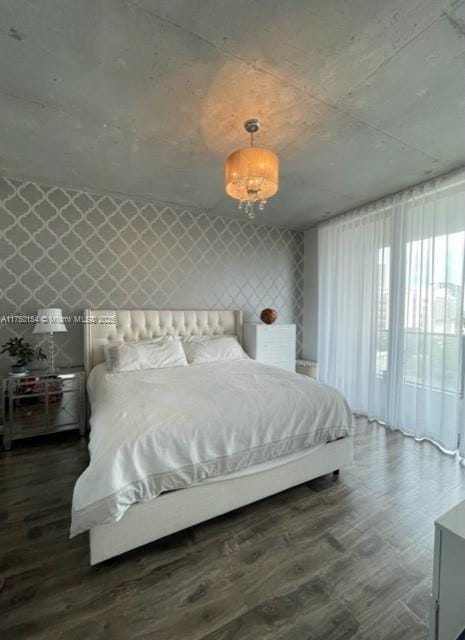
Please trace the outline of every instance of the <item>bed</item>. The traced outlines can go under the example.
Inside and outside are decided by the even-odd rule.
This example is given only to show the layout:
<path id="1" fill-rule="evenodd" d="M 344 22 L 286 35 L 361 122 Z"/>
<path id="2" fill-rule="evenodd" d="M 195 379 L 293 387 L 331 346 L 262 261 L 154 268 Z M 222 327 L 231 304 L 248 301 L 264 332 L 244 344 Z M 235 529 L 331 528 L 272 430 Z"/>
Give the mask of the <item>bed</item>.
<path id="1" fill-rule="evenodd" d="M 91 565 L 322 475 L 337 471 L 352 461 L 351 413 L 343 398 L 334 390 L 302 376 L 247 359 L 108 375 L 104 362 L 104 347 L 114 341 L 137 341 L 165 336 L 235 336 L 242 342 L 242 313 L 235 310 L 85 310 L 84 357 L 91 411 L 90 464 L 78 480 L 74 491 L 71 536 L 89 530 Z"/>

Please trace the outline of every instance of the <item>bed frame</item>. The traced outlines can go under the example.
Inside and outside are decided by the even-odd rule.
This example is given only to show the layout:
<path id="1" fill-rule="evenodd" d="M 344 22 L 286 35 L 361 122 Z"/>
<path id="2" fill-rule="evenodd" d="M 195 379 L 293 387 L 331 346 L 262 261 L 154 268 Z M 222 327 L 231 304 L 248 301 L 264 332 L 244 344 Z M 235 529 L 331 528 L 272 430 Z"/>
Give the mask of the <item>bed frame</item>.
<path id="1" fill-rule="evenodd" d="M 132 505 L 119 522 L 96 526 L 90 530 L 90 560 L 92 565 L 191 526 L 328 473 L 334 472 L 352 462 L 353 452 L 352 437 L 346 437 L 308 451 L 304 456 L 286 458 L 286 463 L 255 473 L 222 479 L 163 494 L 152 501 Z M 231 310 L 86 310 L 84 330 L 84 363 L 87 374 L 97 364 L 104 361 L 103 346 L 113 340 L 139 340 L 166 335 L 235 335 L 242 343 L 242 311 Z"/>

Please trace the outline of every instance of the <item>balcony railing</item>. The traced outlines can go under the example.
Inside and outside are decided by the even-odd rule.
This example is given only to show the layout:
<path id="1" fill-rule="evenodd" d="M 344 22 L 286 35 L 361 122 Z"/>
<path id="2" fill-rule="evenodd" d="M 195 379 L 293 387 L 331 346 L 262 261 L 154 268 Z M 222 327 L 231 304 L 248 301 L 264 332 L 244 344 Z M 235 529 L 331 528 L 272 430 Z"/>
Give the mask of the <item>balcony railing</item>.
<path id="1" fill-rule="evenodd" d="M 456 333 L 424 332 L 418 330 L 404 329 L 403 366 L 403 379 L 406 384 L 431 388 L 456 394 L 460 393 L 462 382 L 461 359 L 462 337 Z M 376 358 L 376 371 L 378 376 L 385 378 L 388 374 L 389 352 L 389 330 L 378 331 L 378 338 Z"/>

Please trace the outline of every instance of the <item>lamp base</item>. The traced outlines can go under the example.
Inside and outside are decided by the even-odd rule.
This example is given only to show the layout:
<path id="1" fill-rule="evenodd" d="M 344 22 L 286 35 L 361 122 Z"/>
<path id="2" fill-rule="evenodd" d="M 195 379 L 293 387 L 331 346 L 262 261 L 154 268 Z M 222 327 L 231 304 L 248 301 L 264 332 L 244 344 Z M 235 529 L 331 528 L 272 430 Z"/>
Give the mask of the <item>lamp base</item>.
<path id="1" fill-rule="evenodd" d="M 53 334 L 51 331 L 48 335 L 48 364 L 49 362 L 48 371 L 50 373 L 54 373 L 56 372 L 55 361 L 54 363 L 55 355 L 55 347 L 54 343 Z"/>

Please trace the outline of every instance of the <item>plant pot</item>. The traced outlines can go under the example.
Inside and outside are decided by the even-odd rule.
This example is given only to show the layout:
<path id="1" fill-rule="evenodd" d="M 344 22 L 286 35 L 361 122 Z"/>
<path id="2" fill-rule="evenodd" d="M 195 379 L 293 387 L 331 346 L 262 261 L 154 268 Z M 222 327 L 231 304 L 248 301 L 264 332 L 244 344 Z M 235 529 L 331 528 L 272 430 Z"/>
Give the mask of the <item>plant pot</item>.
<path id="1" fill-rule="evenodd" d="M 25 365 L 20 365 L 16 364 L 11 366 L 11 373 L 15 375 L 20 375 L 28 373 L 28 371 Z"/>

